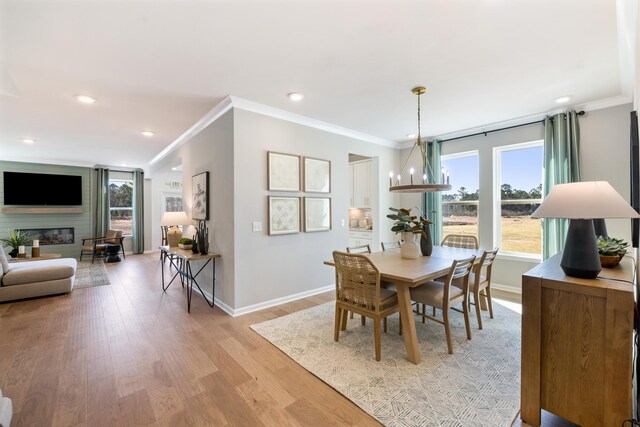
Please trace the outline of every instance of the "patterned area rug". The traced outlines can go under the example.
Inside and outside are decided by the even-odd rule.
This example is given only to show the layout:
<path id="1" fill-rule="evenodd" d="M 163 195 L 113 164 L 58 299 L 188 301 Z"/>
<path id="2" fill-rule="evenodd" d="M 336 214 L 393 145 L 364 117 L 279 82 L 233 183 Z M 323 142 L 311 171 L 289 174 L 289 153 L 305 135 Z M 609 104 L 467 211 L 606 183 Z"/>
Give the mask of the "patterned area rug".
<path id="1" fill-rule="evenodd" d="M 328 384 L 386 426 L 456 427 L 461 426 L 491 426 L 510 427 L 519 410 L 520 382 L 520 315 L 494 302 L 495 319 L 489 320 L 485 313 L 482 332 L 476 328 L 475 312 L 471 318 L 472 340 L 466 340 L 463 314 L 451 313 L 454 354 L 448 355 L 443 326 L 428 320 L 424 324 L 417 320 L 416 325 L 422 360 L 418 366 L 406 361 L 402 336 L 398 335 L 398 315 L 389 318 L 388 333 L 382 335 L 382 361 L 377 363 L 374 356 L 373 325 L 369 319 L 365 327 L 361 326 L 359 316 L 348 322 L 346 331 L 341 332 L 339 342 L 333 342 L 333 329 L 335 305 L 331 302 L 275 319 L 251 326 L 257 332 L 310 372 Z"/>
<path id="2" fill-rule="evenodd" d="M 75 289 L 99 286 L 108 285 L 110 284 L 105 265 L 102 260 L 97 260 L 92 264 L 90 260 L 85 261 L 79 261 L 77 266 L 76 275 L 73 287 Z"/>

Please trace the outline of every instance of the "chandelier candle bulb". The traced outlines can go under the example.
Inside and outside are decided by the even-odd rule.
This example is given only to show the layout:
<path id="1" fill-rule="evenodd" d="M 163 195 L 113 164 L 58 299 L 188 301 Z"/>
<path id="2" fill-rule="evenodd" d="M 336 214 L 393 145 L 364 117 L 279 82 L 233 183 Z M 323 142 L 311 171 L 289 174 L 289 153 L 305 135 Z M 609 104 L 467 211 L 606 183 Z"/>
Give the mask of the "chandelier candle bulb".
<path id="1" fill-rule="evenodd" d="M 411 168 L 410 171 L 410 182 L 412 186 L 413 184 L 413 178 L 414 168 Z"/>
<path id="2" fill-rule="evenodd" d="M 394 186 L 393 185 L 392 181 L 394 173 L 392 172 L 394 171 L 390 171 L 389 175 L 390 183 L 390 187 Z"/>
<path id="3" fill-rule="evenodd" d="M 423 174 L 423 184 L 426 184 L 427 182 L 427 175 L 425 174 Z"/>
<path id="4" fill-rule="evenodd" d="M 450 185 L 449 178 L 449 171 L 447 171 L 446 174 L 446 185 Z"/>
<path id="5" fill-rule="evenodd" d="M 401 176 L 399 173 L 397 176 L 397 185 L 400 185 L 401 181 Z"/>

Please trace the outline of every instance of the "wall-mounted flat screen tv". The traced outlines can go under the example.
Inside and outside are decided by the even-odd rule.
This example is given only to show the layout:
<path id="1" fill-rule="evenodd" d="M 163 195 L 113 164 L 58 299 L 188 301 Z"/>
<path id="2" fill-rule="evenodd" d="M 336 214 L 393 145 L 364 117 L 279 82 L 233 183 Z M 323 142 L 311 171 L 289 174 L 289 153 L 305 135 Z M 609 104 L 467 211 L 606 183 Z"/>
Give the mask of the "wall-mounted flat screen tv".
<path id="1" fill-rule="evenodd" d="M 4 187 L 4 205 L 52 206 L 77 206 L 82 205 L 82 177 L 74 175 L 63 175 L 11 172 L 3 171 Z"/>

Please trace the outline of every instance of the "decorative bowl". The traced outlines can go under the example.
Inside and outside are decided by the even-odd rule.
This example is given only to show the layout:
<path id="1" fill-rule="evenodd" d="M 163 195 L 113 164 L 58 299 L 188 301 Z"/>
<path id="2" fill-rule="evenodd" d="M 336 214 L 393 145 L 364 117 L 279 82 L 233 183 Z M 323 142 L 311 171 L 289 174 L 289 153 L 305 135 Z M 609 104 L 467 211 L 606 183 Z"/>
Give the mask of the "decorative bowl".
<path id="1" fill-rule="evenodd" d="M 611 256 L 599 255 L 600 260 L 602 268 L 610 268 L 614 267 L 619 264 L 624 255 L 617 255 Z"/>
<path id="2" fill-rule="evenodd" d="M 180 244 L 179 242 L 178 246 L 182 249 L 184 250 L 188 250 L 192 249 L 193 244 Z"/>

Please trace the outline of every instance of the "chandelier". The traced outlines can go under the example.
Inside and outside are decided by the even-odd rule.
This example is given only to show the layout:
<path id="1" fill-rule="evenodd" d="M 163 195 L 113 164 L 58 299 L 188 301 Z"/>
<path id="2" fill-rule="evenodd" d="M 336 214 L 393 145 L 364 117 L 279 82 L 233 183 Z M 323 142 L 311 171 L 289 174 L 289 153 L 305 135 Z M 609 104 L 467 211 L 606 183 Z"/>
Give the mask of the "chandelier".
<path id="1" fill-rule="evenodd" d="M 420 96 L 427 92 L 425 87 L 420 86 L 412 89 L 412 93 L 418 97 L 418 107 L 417 111 L 418 123 L 418 131 L 417 138 L 399 174 L 398 173 L 394 186 L 394 173 L 390 171 L 389 191 L 401 193 L 421 193 L 443 191 L 447 191 L 452 188 L 448 183 L 448 173 L 443 172 L 441 178 L 443 183 L 437 183 L 435 174 L 427 158 L 427 143 L 421 139 L 421 121 Z M 402 185 L 402 175 L 416 147 L 420 148 L 423 165 L 422 166 L 422 180 L 418 179 L 416 184 L 414 180 L 414 169 L 410 168 L 410 183 Z"/>

